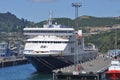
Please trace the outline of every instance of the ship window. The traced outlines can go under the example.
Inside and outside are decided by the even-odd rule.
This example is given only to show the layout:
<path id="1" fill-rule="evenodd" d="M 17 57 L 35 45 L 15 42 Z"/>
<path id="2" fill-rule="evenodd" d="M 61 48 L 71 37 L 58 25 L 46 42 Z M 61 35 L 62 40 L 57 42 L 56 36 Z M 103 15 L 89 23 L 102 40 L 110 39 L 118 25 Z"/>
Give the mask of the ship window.
<path id="1" fill-rule="evenodd" d="M 53 43 L 57 44 L 64 43 L 72 43 L 74 42 L 62 41 L 28 41 L 25 43 Z"/>
<path id="2" fill-rule="evenodd" d="M 33 31 L 29 30 L 25 30 L 24 33 L 72 33 L 74 32 L 70 30 L 69 32 L 68 30 L 62 31 L 64 30 L 60 31 L 56 31 L 58 30 L 52 31 L 44 31 L 40 30 L 42 31 L 38 30 L 31 30 Z"/>
<path id="3" fill-rule="evenodd" d="M 67 43 L 69 42 L 65 42 L 63 43 Z"/>
<path id="4" fill-rule="evenodd" d="M 38 43 L 38 41 L 32 41 L 32 43 Z"/>

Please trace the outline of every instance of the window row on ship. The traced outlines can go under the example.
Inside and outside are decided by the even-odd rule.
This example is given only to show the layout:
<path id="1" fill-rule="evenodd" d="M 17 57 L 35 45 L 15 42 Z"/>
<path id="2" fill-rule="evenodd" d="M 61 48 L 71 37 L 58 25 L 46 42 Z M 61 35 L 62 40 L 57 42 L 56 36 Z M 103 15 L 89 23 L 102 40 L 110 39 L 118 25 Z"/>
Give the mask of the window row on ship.
<path id="1" fill-rule="evenodd" d="M 34 30 L 30 31 L 25 31 L 25 33 L 73 33 L 73 31 L 55 31 L 57 30 L 53 31 L 54 30 L 50 31 L 41 31 L 37 30 Z"/>
<path id="2" fill-rule="evenodd" d="M 74 41 L 27 41 L 27 43 L 74 43 Z"/>

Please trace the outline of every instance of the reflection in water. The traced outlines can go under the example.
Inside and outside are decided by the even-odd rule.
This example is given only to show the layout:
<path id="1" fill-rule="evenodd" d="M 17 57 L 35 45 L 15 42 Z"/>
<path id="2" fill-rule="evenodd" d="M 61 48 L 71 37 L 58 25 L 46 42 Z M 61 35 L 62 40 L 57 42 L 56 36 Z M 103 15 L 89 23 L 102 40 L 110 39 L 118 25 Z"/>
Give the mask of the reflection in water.
<path id="1" fill-rule="evenodd" d="M 11 67 L 3 68 L 0 69 L 0 80 L 53 80 L 52 77 L 52 73 L 50 74 L 36 73 L 36 71 L 32 65 L 30 64 L 26 64 L 28 65 L 15 66 Z M 106 80 L 108 79 L 104 79 L 102 80 Z"/>
<path id="2" fill-rule="evenodd" d="M 50 74 L 44 74 L 36 73 L 34 74 L 30 77 L 26 80 L 52 80 L 52 75 Z"/>
<path id="3" fill-rule="evenodd" d="M 52 80 L 52 74 L 44 74 L 36 73 L 36 71 L 32 65 L 30 64 L 26 64 L 28 65 L 15 66 L 11 67 L 3 68 L 0 69 L 0 80 Z"/>

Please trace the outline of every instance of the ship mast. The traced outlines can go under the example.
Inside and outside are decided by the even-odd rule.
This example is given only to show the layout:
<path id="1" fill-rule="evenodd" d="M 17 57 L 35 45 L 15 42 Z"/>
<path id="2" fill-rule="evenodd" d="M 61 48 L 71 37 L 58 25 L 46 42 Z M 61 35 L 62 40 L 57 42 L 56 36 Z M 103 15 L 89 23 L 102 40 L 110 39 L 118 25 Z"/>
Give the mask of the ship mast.
<path id="1" fill-rule="evenodd" d="M 49 14 L 48 25 L 52 25 L 52 16 L 53 12 L 51 11 L 49 11 Z"/>

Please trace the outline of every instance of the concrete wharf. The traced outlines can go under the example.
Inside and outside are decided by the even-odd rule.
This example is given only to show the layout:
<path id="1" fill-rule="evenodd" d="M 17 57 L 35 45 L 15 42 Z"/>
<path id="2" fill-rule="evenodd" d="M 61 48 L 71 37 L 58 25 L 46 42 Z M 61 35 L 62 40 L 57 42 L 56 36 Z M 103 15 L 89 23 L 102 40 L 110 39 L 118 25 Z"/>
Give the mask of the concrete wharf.
<path id="1" fill-rule="evenodd" d="M 87 61 L 83 63 L 77 64 L 77 66 L 73 65 L 66 67 L 55 70 L 53 70 L 53 78 L 56 80 L 66 79 L 67 80 L 75 79 L 82 80 L 99 80 L 105 77 L 104 73 L 108 68 L 110 65 L 112 59 L 109 57 L 105 57 L 102 56 L 98 57 L 95 59 L 88 61 Z"/>

